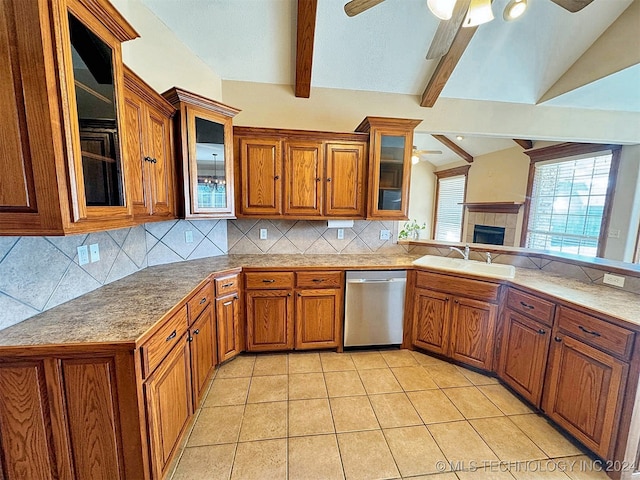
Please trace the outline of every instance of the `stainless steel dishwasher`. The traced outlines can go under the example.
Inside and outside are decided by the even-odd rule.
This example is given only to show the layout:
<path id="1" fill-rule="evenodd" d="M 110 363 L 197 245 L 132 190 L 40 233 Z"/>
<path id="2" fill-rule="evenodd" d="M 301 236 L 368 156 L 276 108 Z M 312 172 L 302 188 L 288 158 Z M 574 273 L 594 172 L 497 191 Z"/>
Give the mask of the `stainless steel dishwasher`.
<path id="1" fill-rule="evenodd" d="M 359 346 L 394 345 L 402 343 L 406 277 L 406 271 L 347 271 L 346 277 L 344 347 Z"/>

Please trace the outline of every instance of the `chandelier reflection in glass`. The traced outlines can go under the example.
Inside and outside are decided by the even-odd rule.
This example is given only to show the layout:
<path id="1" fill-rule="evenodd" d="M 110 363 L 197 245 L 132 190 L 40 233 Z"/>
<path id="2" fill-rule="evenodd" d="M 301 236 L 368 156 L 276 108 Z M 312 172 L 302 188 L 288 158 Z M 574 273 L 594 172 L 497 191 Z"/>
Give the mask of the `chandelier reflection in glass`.
<path id="1" fill-rule="evenodd" d="M 225 175 L 224 168 L 222 168 L 222 175 L 218 177 L 218 169 L 217 154 L 213 152 L 214 162 L 213 160 L 214 168 L 213 175 L 199 176 L 198 179 L 198 183 L 209 187 L 210 190 L 215 191 L 225 191 L 226 187 L 226 180 Z"/>

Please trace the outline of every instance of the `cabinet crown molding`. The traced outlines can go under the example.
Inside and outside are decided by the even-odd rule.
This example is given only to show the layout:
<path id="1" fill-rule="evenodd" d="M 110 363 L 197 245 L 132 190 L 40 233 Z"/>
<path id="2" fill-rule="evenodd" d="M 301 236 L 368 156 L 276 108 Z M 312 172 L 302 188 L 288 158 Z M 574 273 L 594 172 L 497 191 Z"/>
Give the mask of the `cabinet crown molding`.
<path id="1" fill-rule="evenodd" d="M 176 108 L 167 100 L 163 97 L 159 96 L 151 87 L 128 67 L 124 64 L 124 82 L 125 88 L 133 92 L 137 95 L 169 117 L 172 117 L 176 112 Z"/>
<path id="2" fill-rule="evenodd" d="M 408 119 L 384 117 L 367 116 L 356 128 L 354 132 L 361 132 L 368 133 L 373 128 L 395 128 L 410 129 L 412 130 L 419 125 L 423 121 L 420 119 Z"/>
<path id="3" fill-rule="evenodd" d="M 238 114 L 241 110 L 231 106 L 210 99 L 200 95 L 177 87 L 173 87 L 162 94 L 162 96 L 170 102 L 174 107 L 179 108 L 180 103 L 187 103 L 204 108 L 229 117 L 233 117 Z"/>
<path id="4" fill-rule="evenodd" d="M 76 0 L 99 20 L 119 41 L 123 42 L 135 39 L 141 37 L 138 33 L 119 11 L 109 2 L 105 0 Z"/>

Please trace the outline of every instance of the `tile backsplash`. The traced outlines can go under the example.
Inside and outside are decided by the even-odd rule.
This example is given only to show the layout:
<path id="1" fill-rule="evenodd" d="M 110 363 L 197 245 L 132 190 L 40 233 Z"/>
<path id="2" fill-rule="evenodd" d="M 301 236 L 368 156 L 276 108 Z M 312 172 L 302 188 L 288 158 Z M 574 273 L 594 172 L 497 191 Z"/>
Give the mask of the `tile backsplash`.
<path id="1" fill-rule="evenodd" d="M 60 237 L 0 237 L 0 330 L 91 291 L 101 286 L 136 272 L 149 266 L 211 256 L 221 255 L 227 253 L 227 222 L 223 220 L 200 220 L 196 221 L 174 220 L 109 231 Z M 77 246 L 97 244 L 100 250 L 100 261 L 80 266 L 78 261 Z M 185 240 L 188 230 L 193 241 L 188 244 Z"/>

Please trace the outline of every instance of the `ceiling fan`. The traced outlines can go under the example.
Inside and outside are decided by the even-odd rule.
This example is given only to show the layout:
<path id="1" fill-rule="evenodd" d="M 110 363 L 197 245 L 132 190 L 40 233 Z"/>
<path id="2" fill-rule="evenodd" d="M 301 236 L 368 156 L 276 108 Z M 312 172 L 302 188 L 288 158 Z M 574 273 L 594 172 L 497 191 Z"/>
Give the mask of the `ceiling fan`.
<path id="1" fill-rule="evenodd" d="M 494 18 L 491 9 L 491 0 L 427 0 L 427 4 L 430 11 L 441 20 L 426 57 L 428 60 L 440 58 L 448 52 L 460 27 L 474 27 L 492 20 Z M 344 5 L 345 13 L 351 17 L 359 14 L 383 2 L 385 0 L 352 0 Z M 528 0 L 510 0 L 505 9 L 503 15 L 504 19 L 508 21 L 518 18 L 525 12 Z M 571 13 L 579 12 L 594 0 L 550 0 Z"/>
<path id="2" fill-rule="evenodd" d="M 441 150 L 418 150 L 414 144 L 411 158 L 414 165 L 422 161 L 426 161 L 427 159 L 422 157 L 428 155 L 439 155 L 443 153 Z"/>

